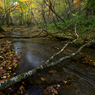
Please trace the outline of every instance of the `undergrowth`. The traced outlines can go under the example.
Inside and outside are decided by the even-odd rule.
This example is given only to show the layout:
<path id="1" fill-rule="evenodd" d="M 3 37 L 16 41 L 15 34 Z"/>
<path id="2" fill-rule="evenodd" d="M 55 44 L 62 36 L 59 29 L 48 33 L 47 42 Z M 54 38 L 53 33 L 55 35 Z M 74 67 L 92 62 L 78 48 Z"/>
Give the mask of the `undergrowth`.
<path id="1" fill-rule="evenodd" d="M 63 33 L 65 32 L 66 34 L 65 34 L 60 33 L 56 34 L 56 36 L 66 38 L 68 38 L 68 35 L 65 35 L 67 34 L 71 35 L 74 34 L 75 36 L 75 23 L 76 25 L 76 29 L 77 33 L 79 36 L 78 40 L 74 43 L 77 45 L 81 45 L 86 42 L 90 40 L 95 39 L 95 17 L 93 16 L 89 16 L 88 18 L 83 15 L 79 15 L 81 16 L 76 16 L 73 18 L 66 20 L 66 24 L 69 25 L 71 23 L 72 23 L 66 30 L 65 26 L 66 27 L 64 23 L 62 21 L 56 22 L 56 26 L 54 22 L 50 23 L 46 23 L 48 24 L 46 26 L 42 24 L 41 25 L 42 28 L 46 28 L 47 26 L 48 32 L 52 33 L 59 32 L 63 30 Z M 76 21 L 73 23 L 71 22 Z M 57 24 L 58 27 L 56 27 Z"/>

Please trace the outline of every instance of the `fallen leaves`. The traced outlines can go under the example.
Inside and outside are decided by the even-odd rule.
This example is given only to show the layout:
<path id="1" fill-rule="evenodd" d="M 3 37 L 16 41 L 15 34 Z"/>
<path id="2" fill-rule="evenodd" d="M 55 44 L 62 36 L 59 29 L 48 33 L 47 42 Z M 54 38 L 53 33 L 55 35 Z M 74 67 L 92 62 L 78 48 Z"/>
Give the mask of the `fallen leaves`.
<path id="1" fill-rule="evenodd" d="M 51 69 L 49 72 L 50 74 L 55 75 L 57 72 L 56 71 Z"/>
<path id="2" fill-rule="evenodd" d="M 43 95 L 53 95 L 58 94 L 58 93 L 57 89 L 61 86 L 58 84 L 56 85 L 48 86 L 44 91 L 42 94 Z"/>
<path id="3" fill-rule="evenodd" d="M 73 61 L 77 63 L 81 63 L 87 65 L 95 66 L 95 58 L 88 55 L 84 55 L 86 56 L 83 56 L 79 58 L 72 58 L 72 62 Z"/>
<path id="4" fill-rule="evenodd" d="M 20 86 L 20 88 L 19 89 L 21 94 L 23 94 L 23 93 L 25 90 L 23 86 L 24 85 Z"/>
<path id="5" fill-rule="evenodd" d="M 15 50 L 14 50 L 10 47 L 12 47 L 12 42 L 4 39 L 0 40 L 0 82 L 4 80 L 4 79 L 8 79 L 9 78 L 13 75 L 17 75 L 16 74 L 14 71 L 13 73 L 14 69 L 17 67 L 18 59 L 22 56 L 15 54 Z"/>
<path id="6" fill-rule="evenodd" d="M 95 58 L 94 58 L 90 56 L 86 55 L 85 57 L 82 57 L 82 62 L 83 64 L 87 64 L 90 65 L 95 66 Z"/>
<path id="7" fill-rule="evenodd" d="M 55 95 L 60 94 L 58 92 L 60 87 L 63 85 L 67 88 L 68 86 L 73 87 L 73 84 L 72 84 L 70 79 L 69 79 L 65 81 L 60 82 L 62 83 L 52 85 L 47 87 L 46 86 L 46 90 L 45 88 L 42 94 L 43 95 Z"/>

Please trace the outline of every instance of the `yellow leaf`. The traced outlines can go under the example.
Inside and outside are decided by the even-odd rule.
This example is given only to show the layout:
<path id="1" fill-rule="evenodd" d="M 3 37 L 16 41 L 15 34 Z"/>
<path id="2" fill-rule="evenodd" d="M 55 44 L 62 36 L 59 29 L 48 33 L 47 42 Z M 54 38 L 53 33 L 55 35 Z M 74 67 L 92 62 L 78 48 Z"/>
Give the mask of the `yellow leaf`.
<path id="1" fill-rule="evenodd" d="M 41 77 L 41 80 L 44 81 L 45 81 L 45 78 Z"/>
<path id="2" fill-rule="evenodd" d="M 24 84 L 24 82 L 21 83 Z"/>
<path id="3" fill-rule="evenodd" d="M 66 84 L 68 82 L 66 81 L 62 81 Z"/>
<path id="4" fill-rule="evenodd" d="M 13 67 L 16 68 L 18 66 L 16 65 Z"/>
<path id="5" fill-rule="evenodd" d="M 16 73 L 12 73 L 15 75 L 16 75 Z"/>
<path id="6" fill-rule="evenodd" d="M 55 70 L 51 70 L 50 72 L 49 70 L 49 73 L 54 74 L 56 74 L 56 71 Z"/>

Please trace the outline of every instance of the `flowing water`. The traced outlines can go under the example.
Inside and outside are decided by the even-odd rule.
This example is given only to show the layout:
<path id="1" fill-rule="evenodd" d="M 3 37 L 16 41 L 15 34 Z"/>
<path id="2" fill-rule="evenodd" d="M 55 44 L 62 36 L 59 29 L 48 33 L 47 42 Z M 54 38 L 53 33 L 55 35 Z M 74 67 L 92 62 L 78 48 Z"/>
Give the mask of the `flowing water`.
<path id="1" fill-rule="evenodd" d="M 13 39 L 13 48 L 16 50 L 20 49 L 20 51 L 22 54 L 22 56 L 20 60 L 19 59 L 18 69 L 17 67 L 17 72 L 18 74 L 21 73 L 25 72 L 31 69 L 35 68 L 39 66 L 45 62 L 50 56 L 56 52 L 55 48 L 54 50 L 53 48 L 54 44 L 58 45 L 57 44 L 57 43 L 58 42 L 54 43 L 56 41 L 52 41 L 47 39 L 31 38 L 33 39 Z"/>

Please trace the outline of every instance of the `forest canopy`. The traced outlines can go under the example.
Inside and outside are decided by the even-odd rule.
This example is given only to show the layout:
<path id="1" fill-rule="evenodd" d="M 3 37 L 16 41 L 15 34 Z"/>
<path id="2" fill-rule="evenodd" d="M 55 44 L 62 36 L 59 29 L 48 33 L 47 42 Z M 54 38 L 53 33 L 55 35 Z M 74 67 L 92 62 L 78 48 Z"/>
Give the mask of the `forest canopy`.
<path id="1" fill-rule="evenodd" d="M 69 19 L 74 18 L 78 16 L 87 15 L 85 16 L 94 15 L 95 13 L 95 5 L 94 7 L 95 1 L 93 0 L 0 0 L 0 24 L 2 25 L 6 24 L 7 25 L 13 24 L 18 25 L 16 24 L 22 25 L 27 24 L 27 21 L 32 21 L 30 22 L 36 23 L 38 22 L 42 24 L 48 23 L 52 23 L 53 21 L 53 17 L 55 17 L 55 20 L 60 21 L 60 18 L 55 16 L 57 15 L 50 9 L 52 8 L 55 12 L 59 14 L 62 19 L 67 19 L 65 20 Z M 2 19 L 3 17 L 3 21 Z"/>

